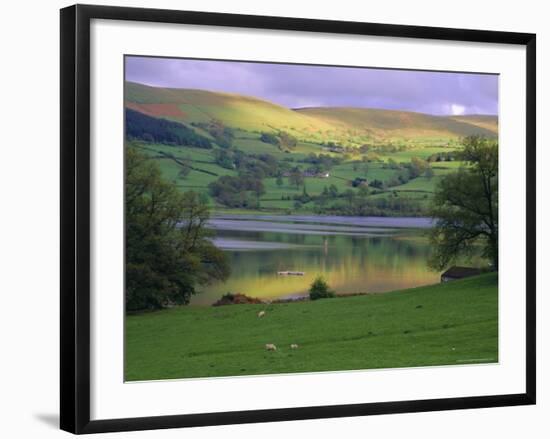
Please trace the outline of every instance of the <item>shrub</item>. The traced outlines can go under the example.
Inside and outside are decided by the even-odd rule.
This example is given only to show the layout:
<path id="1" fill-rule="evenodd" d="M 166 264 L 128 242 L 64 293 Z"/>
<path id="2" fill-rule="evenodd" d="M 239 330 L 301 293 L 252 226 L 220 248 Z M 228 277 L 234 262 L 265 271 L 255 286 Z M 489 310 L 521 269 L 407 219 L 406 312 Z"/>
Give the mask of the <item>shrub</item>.
<path id="1" fill-rule="evenodd" d="M 322 276 L 318 276 L 311 285 L 309 291 L 309 296 L 311 300 L 315 300 L 325 298 L 330 298 L 335 297 L 335 291 L 331 290 L 329 286 Z"/>

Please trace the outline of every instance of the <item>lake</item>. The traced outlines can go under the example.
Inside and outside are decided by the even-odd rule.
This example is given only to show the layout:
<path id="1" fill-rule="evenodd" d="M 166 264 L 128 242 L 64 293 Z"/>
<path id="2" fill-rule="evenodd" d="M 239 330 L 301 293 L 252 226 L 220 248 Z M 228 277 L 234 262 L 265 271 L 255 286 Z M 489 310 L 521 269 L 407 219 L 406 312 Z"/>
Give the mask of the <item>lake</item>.
<path id="1" fill-rule="evenodd" d="M 289 298 L 307 295 L 309 287 L 316 276 L 321 275 L 338 294 L 362 293 L 378 293 L 439 282 L 439 274 L 428 269 L 426 263 L 430 253 L 430 247 L 424 232 L 433 225 L 430 218 L 402 218 L 277 215 L 221 215 L 212 217 L 207 226 L 213 230 L 212 242 L 227 253 L 231 268 L 231 275 L 226 282 L 219 282 L 202 288 L 202 292 L 191 299 L 191 304 L 210 305 L 227 292 L 244 294 L 264 299 Z M 279 276 L 280 271 L 293 271 L 304 272 L 303 276 Z"/>
<path id="2" fill-rule="evenodd" d="M 202 288 L 201 293 L 191 298 L 191 303 L 197 305 L 210 305 L 226 293 L 240 293 L 264 299 L 289 298 L 307 295 L 310 284 L 320 274 L 338 294 L 365 293 L 376 293 L 431 284 L 439 282 L 439 274 L 428 269 L 426 262 L 430 253 L 430 247 L 424 233 L 433 224 L 430 218 L 389 218 L 371 217 L 243 215 L 224 215 L 212 217 L 207 226 L 214 231 L 212 239 L 215 245 L 227 252 L 231 267 L 231 275 L 226 282 L 218 282 Z M 279 276 L 280 271 L 303 271 L 303 276 Z"/>

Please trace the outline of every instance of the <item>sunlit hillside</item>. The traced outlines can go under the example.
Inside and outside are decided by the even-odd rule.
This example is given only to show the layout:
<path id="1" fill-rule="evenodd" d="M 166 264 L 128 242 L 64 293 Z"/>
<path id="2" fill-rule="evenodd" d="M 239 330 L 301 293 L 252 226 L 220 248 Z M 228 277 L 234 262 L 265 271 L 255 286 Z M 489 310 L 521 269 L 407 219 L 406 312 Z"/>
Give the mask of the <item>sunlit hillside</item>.
<path id="1" fill-rule="evenodd" d="M 365 143 L 416 143 L 421 142 L 442 143 L 469 135 L 496 136 L 498 123 L 496 116 L 454 117 L 442 117 L 412 112 L 362 108 L 334 107 L 291 109 L 258 98 L 242 95 L 191 89 L 175 89 L 151 87 L 136 83 L 126 82 L 126 107 L 154 117 L 160 117 L 188 124 L 204 123 L 216 119 L 233 128 L 255 132 L 272 132 L 285 131 L 303 141 L 315 143 L 337 142 L 347 146 L 359 146 Z"/>

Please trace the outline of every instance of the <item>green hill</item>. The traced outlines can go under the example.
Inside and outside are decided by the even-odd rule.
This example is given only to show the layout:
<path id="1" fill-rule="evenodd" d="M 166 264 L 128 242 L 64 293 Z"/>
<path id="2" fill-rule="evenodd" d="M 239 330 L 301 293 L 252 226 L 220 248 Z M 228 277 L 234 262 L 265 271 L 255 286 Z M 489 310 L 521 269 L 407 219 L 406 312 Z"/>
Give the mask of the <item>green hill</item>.
<path id="1" fill-rule="evenodd" d="M 139 84 L 126 82 L 126 105 L 135 110 L 157 117 L 165 117 L 184 122 L 205 122 L 215 118 L 232 127 L 250 131 L 270 131 L 282 129 L 306 133 L 326 129 L 331 129 L 331 126 L 305 115 L 279 105 L 253 97 L 234 94 L 191 89 L 174 89 L 150 87 Z"/>
<path id="2" fill-rule="evenodd" d="M 336 142 L 348 146 L 358 146 L 365 143 L 406 142 L 443 142 L 470 135 L 482 135 L 495 138 L 497 131 L 497 118 L 493 116 L 470 116 L 443 117 L 411 112 L 361 108 L 337 107 L 290 109 L 265 100 L 243 95 L 192 89 L 177 89 L 152 87 L 127 81 L 125 93 L 126 107 L 156 117 L 160 117 L 188 124 L 204 123 L 216 119 L 233 128 L 255 132 L 269 131 L 273 132 L 282 131 L 288 132 L 302 141 L 316 143 Z"/>

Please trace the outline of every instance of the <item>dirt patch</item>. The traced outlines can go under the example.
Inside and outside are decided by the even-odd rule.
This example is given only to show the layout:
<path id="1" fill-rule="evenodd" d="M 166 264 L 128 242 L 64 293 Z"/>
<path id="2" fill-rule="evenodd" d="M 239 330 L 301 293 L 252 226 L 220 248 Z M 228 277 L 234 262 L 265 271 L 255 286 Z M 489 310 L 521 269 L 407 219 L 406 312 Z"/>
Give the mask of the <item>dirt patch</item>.
<path id="1" fill-rule="evenodd" d="M 212 304 L 212 306 L 219 306 L 239 304 L 261 304 L 265 302 L 257 298 L 250 297 L 243 294 L 238 294 L 240 293 L 234 294 L 228 293 L 221 297 L 219 300 Z"/>

